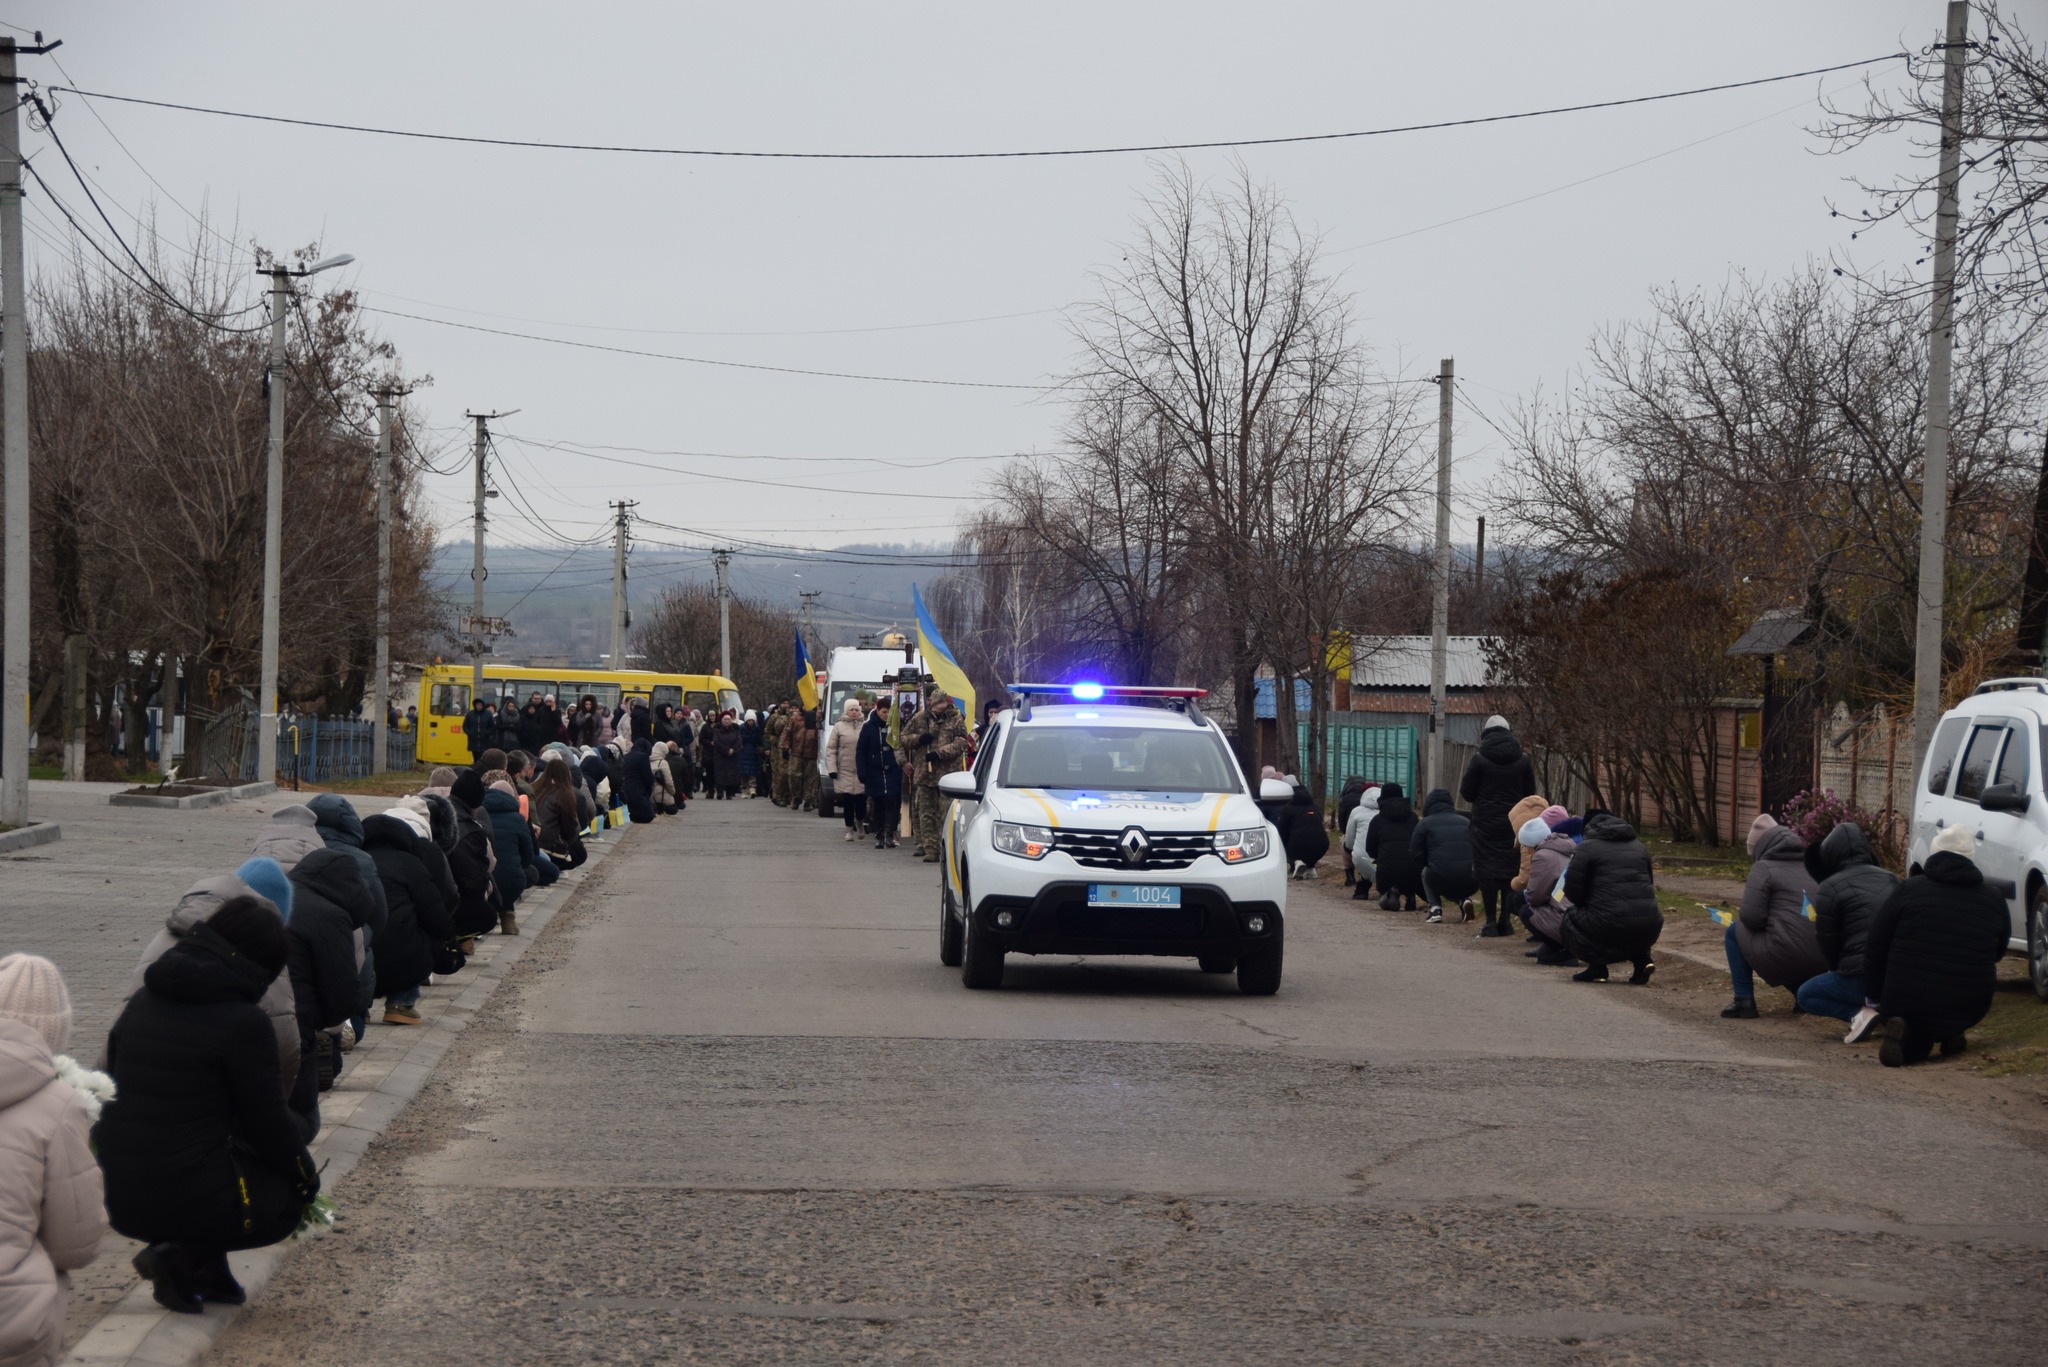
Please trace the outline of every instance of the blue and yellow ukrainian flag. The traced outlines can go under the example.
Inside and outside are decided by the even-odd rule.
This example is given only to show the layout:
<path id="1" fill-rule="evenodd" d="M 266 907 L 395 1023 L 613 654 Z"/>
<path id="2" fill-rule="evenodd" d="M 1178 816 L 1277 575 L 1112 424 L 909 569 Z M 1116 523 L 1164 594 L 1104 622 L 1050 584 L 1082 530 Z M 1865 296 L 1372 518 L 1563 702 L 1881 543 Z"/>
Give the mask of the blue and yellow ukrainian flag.
<path id="1" fill-rule="evenodd" d="M 796 685 L 801 705 L 806 710 L 816 708 L 819 700 L 819 693 L 816 673 L 809 660 L 805 644 L 800 630 L 795 633 L 795 669 Z"/>
<path id="2" fill-rule="evenodd" d="M 913 589 L 918 645 L 926 669 L 937 685 L 953 698 L 964 714 L 972 720 L 976 710 L 976 694 L 964 671 L 950 652 L 930 615 L 918 589 L 914 584 Z"/>

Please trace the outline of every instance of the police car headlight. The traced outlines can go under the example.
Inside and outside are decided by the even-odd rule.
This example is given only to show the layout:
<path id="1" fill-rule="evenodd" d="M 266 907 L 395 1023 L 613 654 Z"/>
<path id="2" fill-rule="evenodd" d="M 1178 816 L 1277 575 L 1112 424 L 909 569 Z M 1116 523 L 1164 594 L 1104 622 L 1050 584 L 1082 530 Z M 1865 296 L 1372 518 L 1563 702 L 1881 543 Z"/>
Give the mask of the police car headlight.
<path id="1" fill-rule="evenodd" d="M 1235 864 L 1263 858 L 1269 851 L 1269 827 L 1261 827 L 1216 832 L 1213 837 L 1213 851 L 1227 864 Z"/>
<path id="2" fill-rule="evenodd" d="M 1029 860 L 1040 860 L 1052 851 L 1055 833 L 1048 827 L 1002 822 L 995 822 L 992 829 L 993 845 L 999 851 Z"/>

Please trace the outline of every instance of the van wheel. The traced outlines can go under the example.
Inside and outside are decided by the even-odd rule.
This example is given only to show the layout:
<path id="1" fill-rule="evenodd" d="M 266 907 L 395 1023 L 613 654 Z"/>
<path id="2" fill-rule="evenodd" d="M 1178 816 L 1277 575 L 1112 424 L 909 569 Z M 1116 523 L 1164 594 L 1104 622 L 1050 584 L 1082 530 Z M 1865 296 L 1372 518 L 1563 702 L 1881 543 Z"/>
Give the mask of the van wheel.
<path id="1" fill-rule="evenodd" d="M 2030 900 L 2028 920 L 2029 966 L 2031 982 L 2038 998 L 2048 1003 L 2048 887 L 2037 886 Z"/>
<path id="2" fill-rule="evenodd" d="M 974 918 L 970 911 L 962 913 L 964 942 L 961 965 L 963 983 L 970 989 L 999 989 L 1003 978 L 1005 951 L 975 925 Z"/>
<path id="3" fill-rule="evenodd" d="M 964 928 L 960 920 L 954 917 L 950 894 L 942 871 L 941 878 L 939 957 L 942 966 L 957 968 L 961 966 L 963 958 Z"/>
<path id="4" fill-rule="evenodd" d="M 1241 955 L 1236 968 L 1239 990 L 1246 995 L 1273 995 L 1281 984 L 1284 952 L 1284 925 L 1276 926 L 1270 940 Z"/>

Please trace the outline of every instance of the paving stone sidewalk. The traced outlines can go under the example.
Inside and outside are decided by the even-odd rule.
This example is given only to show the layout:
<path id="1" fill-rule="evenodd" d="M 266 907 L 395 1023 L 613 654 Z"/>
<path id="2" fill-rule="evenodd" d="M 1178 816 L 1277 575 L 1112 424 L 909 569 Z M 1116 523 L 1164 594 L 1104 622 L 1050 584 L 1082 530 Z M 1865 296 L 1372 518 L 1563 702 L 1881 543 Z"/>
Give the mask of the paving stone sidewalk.
<path id="1" fill-rule="evenodd" d="M 197 880 L 235 869 L 271 812 L 311 795 L 286 791 L 225 807 L 190 811 L 114 808 L 104 800 L 124 784 L 31 784 L 34 816 L 63 823 L 63 840 L 0 858 L 0 952 L 30 951 L 50 956 L 64 972 L 75 1007 L 72 1053 L 88 1063 L 97 1057 L 137 958 L 181 893 Z M 311 1148 L 330 1191 L 409 1100 L 468 1019 L 586 877 L 633 829 L 622 827 L 591 846 L 591 861 L 547 890 L 530 893 L 519 904 L 521 936 L 487 936 L 463 972 L 430 985 L 422 996 L 423 1027 L 383 1027 L 373 1014 L 368 1036 L 349 1056 L 335 1088 L 321 1097 L 322 1129 Z M 218 1306 L 194 1318 L 161 1311 L 128 1265 L 139 1244 L 110 1232 L 95 1263 L 74 1274 L 65 1343 L 67 1364 L 183 1364 L 197 1357 L 236 1312 Z M 294 1244 L 234 1256 L 234 1266 L 253 1296 Z M 363 816 L 387 809 L 396 798 L 350 797 Z"/>

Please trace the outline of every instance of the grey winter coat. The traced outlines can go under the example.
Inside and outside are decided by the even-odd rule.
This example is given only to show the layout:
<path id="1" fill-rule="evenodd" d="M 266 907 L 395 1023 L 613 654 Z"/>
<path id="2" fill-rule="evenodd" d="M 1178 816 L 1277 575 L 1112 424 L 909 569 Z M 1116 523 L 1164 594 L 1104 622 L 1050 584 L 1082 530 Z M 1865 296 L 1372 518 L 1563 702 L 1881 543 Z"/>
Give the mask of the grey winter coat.
<path id="1" fill-rule="evenodd" d="M 1553 831 L 1532 853 L 1526 893 L 1528 908 L 1527 921 L 1532 931 L 1554 941 L 1560 941 L 1565 906 L 1553 899 L 1553 893 L 1563 877 L 1578 846 L 1571 836 Z"/>
<path id="2" fill-rule="evenodd" d="M 1772 827 L 1760 835 L 1736 923 L 1732 928 L 1743 956 L 1757 975 L 1770 985 L 1792 989 L 1828 970 L 1816 938 L 1814 924 L 1805 918 L 1803 907 L 1818 889 L 1804 864 L 1805 842 L 1787 826 Z"/>
<path id="3" fill-rule="evenodd" d="M 1858 981 L 1865 977 L 1865 953 L 1870 929 L 1878 910 L 1898 885 L 1898 877 L 1880 866 L 1860 827 L 1851 822 L 1835 826 L 1818 846 L 1808 846 L 1804 859 L 1808 872 L 1820 882 L 1812 900 L 1816 914 L 1815 933 L 1821 955 L 1833 971 Z"/>
<path id="4" fill-rule="evenodd" d="M 145 949 L 123 993 L 123 1006 L 142 988 L 146 969 L 175 943 L 212 915 L 229 899 L 238 896 L 255 896 L 267 906 L 275 906 L 236 876 L 224 875 L 197 882 L 175 905 L 166 923 Z M 280 971 L 257 1002 L 270 1021 L 277 1040 L 280 1069 L 287 1095 L 299 1068 L 300 1040 L 294 992 L 289 974 Z"/>
<path id="5" fill-rule="evenodd" d="M 317 828 L 317 816 L 309 806 L 295 804 L 281 808 L 272 814 L 270 821 L 260 828 L 252 844 L 252 856 L 272 858 L 288 874 L 305 855 L 326 847 Z"/>

